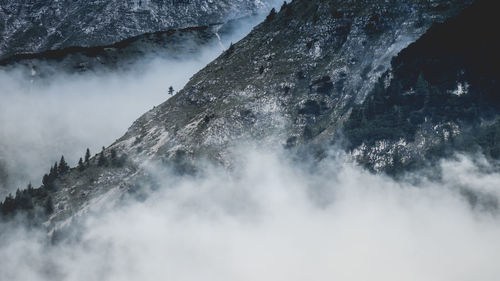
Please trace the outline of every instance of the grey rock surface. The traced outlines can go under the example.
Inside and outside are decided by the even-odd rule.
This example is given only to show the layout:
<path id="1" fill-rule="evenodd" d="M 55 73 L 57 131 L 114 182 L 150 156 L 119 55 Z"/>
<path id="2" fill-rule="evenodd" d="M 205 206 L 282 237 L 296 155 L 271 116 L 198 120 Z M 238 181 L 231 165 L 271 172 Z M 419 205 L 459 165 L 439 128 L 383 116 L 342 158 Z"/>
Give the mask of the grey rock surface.
<path id="1" fill-rule="evenodd" d="M 68 0 L 46 1 L 37 0 L 31 1 L 0 0 L 0 59 L 19 53 L 36 53 L 45 51 L 65 48 L 71 46 L 95 46 L 112 44 L 119 41 L 146 33 L 221 23 L 249 15 L 263 9 L 269 9 L 268 1 L 254 0 L 222 0 L 218 1 L 206 0 L 102 0 L 78 1 Z"/>
<path id="2" fill-rule="evenodd" d="M 0 70 L 9 71 L 21 69 L 25 76 L 29 78 L 49 78 L 53 75 L 64 73 L 68 74 L 75 73 L 81 73 L 89 71 L 128 71 L 136 67 L 138 63 L 144 64 L 153 59 L 160 58 L 178 59 L 197 55 L 203 47 L 214 46 L 221 48 L 216 30 L 218 26 L 199 27 L 144 34 L 109 45 L 90 47 L 71 47 L 64 49 L 47 51 L 40 53 L 16 55 L 0 61 Z"/>
<path id="3" fill-rule="evenodd" d="M 139 118 L 115 146 L 131 154 L 136 154 L 134 142 L 141 146 L 140 155 L 161 158 L 170 158 L 182 149 L 188 155 L 206 154 L 210 157 L 225 162 L 223 151 L 227 145 L 245 138 L 258 139 L 274 136 L 280 144 L 291 146 L 303 143 L 320 142 L 333 139 L 343 121 L 348 115 L 353 104 L 361 103 L 382 74 L 389 69 L 391 60 L 400 51 L 423 34 L 433 22 L 439 22 L 457 13 L 468 4 L 462 1 L 354 1 L 295 1 L 282 9 L 277 15 L 258 26 L 247 36 L 194 76 L 182 91 L 173 98 Z"/>

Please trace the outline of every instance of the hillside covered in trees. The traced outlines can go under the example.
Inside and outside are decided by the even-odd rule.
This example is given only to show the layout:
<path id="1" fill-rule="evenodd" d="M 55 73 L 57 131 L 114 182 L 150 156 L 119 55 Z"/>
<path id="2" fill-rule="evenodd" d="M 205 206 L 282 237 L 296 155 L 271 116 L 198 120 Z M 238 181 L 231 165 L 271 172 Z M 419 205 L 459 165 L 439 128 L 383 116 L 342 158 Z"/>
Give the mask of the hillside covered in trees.
<path id="1" fill-rule="evenodd" d="M 345 131 L 350 143 L 350 150 L 362 145 L 373 146 L 379 141 L 388 140 L 394 142 L 402 139 L 408 142 L 416 142 L 416 134 L 423 131 L 428 135 L 428 139 L 439 138 L 437 142 L 424 148 L 421 154 L 407 155 L 408 161 L 405 166 L 412 166 L 423 160 L 438 159 L 457 150 L 470 152 L 479 151 L 494 159 L 500 159 L 500 73 L 497 68 L 500 63 L 500 55 L 497 49 L 500 44 L 499 36 L 492 36 L 498 23 L 491 1 L 477 1 L 460 15 L 441 24 L 436 24 L 424 35 L 398 54 L 392 61 L 391 70 L 384 74 L 364 102 L 354 107 L 345 127 Z M 433 129 L 442 124 L 447 132 L 440 132 Z"/>

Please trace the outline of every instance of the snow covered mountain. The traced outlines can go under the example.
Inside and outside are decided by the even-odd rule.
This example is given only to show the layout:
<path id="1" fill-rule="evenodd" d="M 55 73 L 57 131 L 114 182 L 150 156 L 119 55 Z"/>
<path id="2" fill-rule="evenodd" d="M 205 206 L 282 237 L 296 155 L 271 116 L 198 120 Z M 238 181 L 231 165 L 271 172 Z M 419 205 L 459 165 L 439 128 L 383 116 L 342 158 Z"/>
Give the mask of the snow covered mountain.
<path id="1" fill-rule="evenodd" d="M 500 82 L 496 2 L 488 0 L 294 0 L 274 10 L 242 40 L 216 51 L 188 81 L 185 87 L 138 118 L 122 136 L 96 154 L 88 149 L 74 168 L 63 157 L 47 170 L 40 186 L 17 191 L 0 203 L 0 272 L 0 279 L 18 280 L 138 280 L 171 277 L 181 280 L 304 280 L 367 280 L 453 280 L 498 280 L 500 251 Z M 5 70 L 20 64 L 34 71 L 49 61 L 74 77 L 127 67 L 130 61 L 142 61 L 146 52 L 175 54 L 193 40 L 202 44 L 219 43 L 219 26 L 208 26 L 142 35 L 112 45 L 72 48 L 4 59 Z M 140 88 L 131 88 L 118 70 L 121 88 L 147 92 L 146 83 L 136 83 Z M 159 74 L 161 87 L 164 83 L 172 72 Z M 0 185 L 2 181 L 2 166 L 0 161 Z M 144 6 L 145 0 L 133 4 Z"/>
<path id="2" fill-rule="evenodd" d="M 140 196 L 144 188 L 156 188 L 155 178 L 150 177 L 148 168 L 152 162 L 174 167 L 179 173 L 191 173 L 199 160 L 206 159 L 230 167 L 233 161 L 231 148 L 247 141 L 287 148 L 292 154 L 311 147 L 318 158 L 333 143 L 339 144 L 362 164 L 373 170 L 398 174 L 401 166 L 412 167 L 416 163 L 429 160 L 424 156 L 443 151 L 438 145 L 460 148 L 452 143 L 463 132 L 462 147 L 482 147 L 488 149 L 493 158 L 498 157 L 498 143 L 483 145 L 484 139 L 496 134 L 498 110 L 496 95 L 498 76 L 480 54 L 475 64 L 467 59 L 478 55 L 477 46 L 496 61 L 492 49 L 496 41 L 487 37 L 477 37 L 473 31 L 478 28 L 491 29 L 491 16 L 478 20 L 478 16 L 492 10 L 488 1 L 480 1 L 469 7 L 473 1 L 444 0 L 440 1 L 295 1 L 283 5 L 278 13 L 274 11 L 248 35 L 195 75 L 184 88 L 173 97 L 140 117 L 120 139 L 89 160 L 86 165 L 52 177 L 35 200 L 42 203 L 49 195 L 55 208 L 48 218 L 49 229 L 58 229 L 89 209 L 116 201 L 128 195 Z M 471 114 L 458 116 L 452 108 L 466 103 L 471 101 L 478 106 L 464 109 Z M 470 36 L 480 44 L 455 44 Z M 478 65 L 485 75 L 479 78 L 475 75 Z M 477 126 L 473 134 L 465 128 Z M 494 126 L 478 126 L 485 122 Z M 484 109 L 485 114 L 473 114 Z M 473 122 L 463 122 L 466 117 Z M 480 137 L 471 140 L 471 135 Z"/>
<path id="3" fill-rule="evenodd" d="M 226 22 L 231 19 L 243 17 L 267 8 L 270 1 L 252 0 L 222 0 L 218 1 L 204 0 L 98 0 L 84 1 L 80 0 L 30 1 L 0 0 L 0 59 L 19 53 L 35 53 L 75 46 L 87 47 L 112 44 L 141 34 L 191 27 L 197 27 Z"/>

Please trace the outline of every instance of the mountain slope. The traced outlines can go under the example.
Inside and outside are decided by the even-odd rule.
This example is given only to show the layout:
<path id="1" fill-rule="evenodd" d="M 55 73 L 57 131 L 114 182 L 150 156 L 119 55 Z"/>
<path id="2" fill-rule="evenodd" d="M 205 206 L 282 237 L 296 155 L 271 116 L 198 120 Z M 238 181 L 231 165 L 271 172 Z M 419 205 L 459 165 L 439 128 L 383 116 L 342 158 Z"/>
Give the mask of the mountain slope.
<path id="1" fill-rule="evenodd" d="M 497 69 L 500 59 L 497 48 L 500 44 L 500 38 L 492 36 L 498 23 L 491 1 L 477 1 L 460 15 L 442 24 L 436 24 L 424 35 L 393 59 L 391 70 L 384 74 L 371 94 L 360 106 L 356 106 L 349 118 L 345 130 L 351 146 L 360 161 L 375 170 L 384 170 L 394 173 L 406 168 L 417 167 L 452 154 L 457 150 L 468 152 L 481 152 L 491 159 L 500 159 L 500 85 L 500 73 Z"/>
<path id="2" fill-rule="evenodd" d="M 307 1 L 296 1 L 283 7 L 281 12 L 257 27 L 246 37 L 196 75 L 177 96 L 146 114 L 137 121 L 115 147 L 132 154 L 138 146 L 130 145 L 140 139 L 141 155 L 168 158 L 175 156 L 179 150 L 188 155 L 206 154 L 210 157 L 225 161 L 222 151 L 224 147 L 241 138 L 259 138 L 277 134 L 277 141 L 287 146 L 314 141 L 331 140 L 348 114 L 352 104 L 362 101 L 382 74 L 390 67 L 391 58 L 426 31 L 432 22 L 443 20 L 447 17 L 453 15 L 467 4 L 462 1 L 438 1 L 431 5 L 426 1 L 417 2 L 411 1 L 357 1 L 349 3 L 342 1 L 311 2 Z"/>
<path id="3" fill-rule="evenodd" d="M 391 67 L 391 59 L 409 44 L 418 39 L 435 22 L 440 22 L 459 13 L 472 1 L 317 1 L 295 1 L 282 7 L 278 14 L 272 13 L 245 38 L 231 47 L 222 55 L 193 77 L 183 90 L 163 104 L 146 113 L 133 124 L 124 136 L 101 154 L 109 159 L 114 154 L 129 156 L 123 165 L 98 166 L 98 157 L 91 160 L 88 168 L 80 172 L 76 169 L 55 179 L 55 189 L 51 194 L 56 207 L 51 217 L 52 227 L 90 208 L 110 202 L 128 194 L 140 193 L 138 182 L 144 183 L 149 162 L 159 162 L 174 166 L 185 172 L 191 170 L 190 161 L 206 158 L 231 165 L 230 147 L 247 140 L 292 148 L 307 144 L 327 145 L 342 138 L 342 127 L 354 106 L 363 102 L 384 73 Z"/>
<path id="4" fill-rule="evenodd" d="M 19 53 L 33 53 L 56 49 L 61 49 L 72 46 L 83 46 L 87 47 L 110 44 L 138 35 L 152 32 L 216 24 L 248 15 L 268 6 L 266 1 L 244 0 L 233 1 L 227 0 L 216 1 L 196 0 L 183 1 L 157 0 L 133 0 L 121 1 L 117 0 L 107 1 L 100 0 L 84 1 L 65 0 L 61 1 L 29 1 L 1 0 L 0 5 L 0 59 Z"/>
<path id="5" fill-rule="evenodd" d="M 124 40 L 111 45 L 90 47 L 71 47 L 59 50 L 53 50 L 32 54 L 18 54 L 0 61 L 0 66 L 3 70 L 8 71 L 21 67 L 28 77 L 38 76 L 45 77 L 62 72 L 69 73 L 92 71 L 116 70 L 125 71 L 134 66 L 139 60 L 143 62 L 149 58 L 160 57 L 174 58 L 193 55 L 199 52 L 202 46 L 217 43 L 217 37 L 213 27 L 203 27 L 191 28 L 146 34 Z"/>
<path id="6" fill-rule="evenodd" d="M 178 29 L 171 29 L 167 31 L 160 31 L 138 35 L 109 45 L 88 47 L 77 46 L 54 50 L 50 50 L 38 53 L 17 54 L 0 60 L 0 70 L 9 71 L 21 69 L 26 77 L 49 77 L 54 74 L 67 73 L 79 73 L 89 71 L 125 71 L 135 68 L 139 65 L 144 65 L 156 58 L 169 59 L 184 59 L 199 55 L 210 48 L 222 51 L 234 40 L 238 40 L 248 31 L 250 27 L 257 24 L 264 15 L 260 13 L 252 16 L 245 17 L 219 24 Z"/>

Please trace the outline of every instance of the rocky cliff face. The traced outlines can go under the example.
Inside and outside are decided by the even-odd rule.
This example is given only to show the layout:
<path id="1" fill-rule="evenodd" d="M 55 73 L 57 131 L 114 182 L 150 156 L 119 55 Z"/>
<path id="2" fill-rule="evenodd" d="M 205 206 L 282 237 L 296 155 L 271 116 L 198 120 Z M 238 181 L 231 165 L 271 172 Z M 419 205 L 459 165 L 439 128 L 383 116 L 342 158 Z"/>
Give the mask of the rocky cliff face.
<path id="1" fill-rule="evenodd" d="M 343 126 L 351 119 L 352 112 L 358 110 L 373 93 L 375 87 L 387 79 L 392 60 L 398 53 L 420 37 L 436 22 L 440 22 L 457 15 L 473 1 L 335 1 L 295 1 L 282 7 L 279 13 L 272 13 L 244 39 L 230 47 L 226 52 L 193 77 L 183 90 L 163 104 L 146 113 L 133 124 L 124 136 L 103 152 L 109 159 L 114 154 L 129 156 L 126 164 L 97 167 L 98 158 L 91 159 L 90 167 L 82 171 L 73 170 L 55 181 L 56 190 L 52 192 L 56 208 L 50 219 L 53 227 L 77 213 L 120 197 L 127 193 L 137 192 L 137 182 L 147 178 L 147 162 L 167 163 L 189 172 L 190 160 L 206 158 L 228 165 L 232 162 L 228 148 L 249 139 L 262 143 L 284 146 L 292 150 L 308 145 L 327 145 L 344 139 Z M 366 143 L 363 139 L 355 147 Z"/>
<path id="2" fill-rule="evenodd" d="M 65 48 L 71 46 L 88 46 L 108 45 L 135 36 L 142 34 L 173 29 L 202 26 L 224 22 L 251 14 L 260 9 L 267 8 L 267 1 L 253 0 L 239 0 L 235 1 L 225 0 L 217 1 L 195 0 L 129 0 L 123 1 L 115 0 L 109 1 L 105 0 L 79 1 L 68 0 L 56 1 L 21 1 L 1 0 L 0 5 L 0 59 L 19 53 L 32 53 Z"/>

